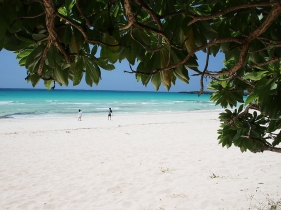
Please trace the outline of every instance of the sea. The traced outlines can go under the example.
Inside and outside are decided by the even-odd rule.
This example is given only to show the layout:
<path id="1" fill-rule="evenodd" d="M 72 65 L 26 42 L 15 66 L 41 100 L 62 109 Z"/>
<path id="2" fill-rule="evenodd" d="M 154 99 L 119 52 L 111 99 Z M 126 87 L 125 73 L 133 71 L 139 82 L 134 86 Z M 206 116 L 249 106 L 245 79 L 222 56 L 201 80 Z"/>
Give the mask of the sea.
<path id="1" fill-rule="evenodd" d="M 170 113 L 174 113 L 199 110 L 212 110 L 221 109 L 221 106 L 215 106 L 215 104 L 209 100 L 210 96 L 209 94 L 202 94 L 199 98 L 197 94 L 191 94 L 171 92 L 155 92 L 133 91 L 83 90 L 66 90 L 58 89 L 54 90 L 38 89 L 2 89 L 0 91 L 0 118 L 51 118 L 61 116 L 77 116 L 78 111 L 80 108 L 83 112 L 83 116 L 88 115 L 107 115 L 109 108 L 112 108 L 114 114 L 118 115 L 133 114 L 149 114 Z"/>

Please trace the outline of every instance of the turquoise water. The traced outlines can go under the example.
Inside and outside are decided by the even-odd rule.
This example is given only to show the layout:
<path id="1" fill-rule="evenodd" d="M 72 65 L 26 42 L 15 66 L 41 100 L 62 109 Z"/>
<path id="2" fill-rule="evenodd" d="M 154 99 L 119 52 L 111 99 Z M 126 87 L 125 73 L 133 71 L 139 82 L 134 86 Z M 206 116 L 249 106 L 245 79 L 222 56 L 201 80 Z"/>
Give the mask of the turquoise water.
<path id="1" fill-rule="evenodd" d="M 188 94 L 165 92 L 145 92 L 123 91 L 102 91 L 80 90 L 58 90 L 50 91 L 43 89 L 0 89 L 0 118 L 11 118 L 34 117 L 52 117 L 60 115 L 68 116 L 73 115 L 77 115 L 78 109 L 82 109 L 84 115 L 107 115 L 108 108 L 111 107 L 115 114 L 151 113 L 176 112 L 199 110 L 210 110 L 219 109 L 220 107 L 214 105 L 214 103 L 209 101 L 210 95 L 202 95 L 199 97 L 195 94 Z"/>

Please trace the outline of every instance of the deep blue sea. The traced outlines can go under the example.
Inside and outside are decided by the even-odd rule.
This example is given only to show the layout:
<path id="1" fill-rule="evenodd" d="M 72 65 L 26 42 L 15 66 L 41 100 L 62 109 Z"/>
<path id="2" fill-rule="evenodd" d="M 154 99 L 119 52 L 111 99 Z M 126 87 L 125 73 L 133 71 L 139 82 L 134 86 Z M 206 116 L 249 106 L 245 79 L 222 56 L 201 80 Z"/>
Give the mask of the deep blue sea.
<path id="1" fill-rule="evenodd" d="M 120 115 L 124 114 L 145 113 L 149 114 L 151 113 L 178 112 L 198 110 L 209 110 L 220 109 L 220 107 L 214 105 L 214 103 L 209 100 L 210 95 L 206 95 L 202 94 L 199 98 L 197 94 L 188 94 L 169 92 L 148 92 L 126 91 L 108 91 L 86 90 L 56 90 L 50 91 L 43 89 L 0 89 L 0 118 L 14 118 L 33 117 L 38 118 L 64 116 L 77 116 L 78 109 L 82 109 L 84 115 L 107 115 L 108 107 L 112 108 L 113 113 Z"/>

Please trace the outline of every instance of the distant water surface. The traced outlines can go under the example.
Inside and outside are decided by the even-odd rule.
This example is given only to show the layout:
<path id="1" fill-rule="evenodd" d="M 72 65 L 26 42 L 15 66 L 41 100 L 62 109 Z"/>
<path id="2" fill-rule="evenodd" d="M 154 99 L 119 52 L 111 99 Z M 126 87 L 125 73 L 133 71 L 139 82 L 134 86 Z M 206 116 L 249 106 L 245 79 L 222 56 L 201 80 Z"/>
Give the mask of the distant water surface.
<path id="1" fill-rule="evenodd" d="M 195 94 L 187 94 L 167 92 L 150 92 L 128 91 L 108 91 L 86 90 L 58 90 L 50 91 L 43 89 L 0 89 L 0 118 L 11 118 L 34 117 L 38 118 L 63 116 L 77 115 L 78 109 L 82 109 L 84 115 L 107 115 L 108 108 L 111 107 L 114 113 L 119 115 L 126 114 L 142 113 L 146 114 L 153 113 L 193 111 L 194 110 L 209 110 L 220 109 L 220 107 L 214 105 L 214 103 L 209 100 L 210 95 L 202 95 L 199 97 Z"/>

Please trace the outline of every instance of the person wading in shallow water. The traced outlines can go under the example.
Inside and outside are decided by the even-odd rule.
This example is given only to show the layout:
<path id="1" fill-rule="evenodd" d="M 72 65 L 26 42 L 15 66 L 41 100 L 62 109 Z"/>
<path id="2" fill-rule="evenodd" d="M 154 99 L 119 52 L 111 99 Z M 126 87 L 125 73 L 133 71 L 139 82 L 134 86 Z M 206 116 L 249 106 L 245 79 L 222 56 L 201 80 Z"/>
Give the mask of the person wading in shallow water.
<path id="1" fill-rule="evenodd" d="M 110 119 L 111 121 L 112 112 L 111 108 L 109 108 L 108 117 L 108 121 Z"/>

